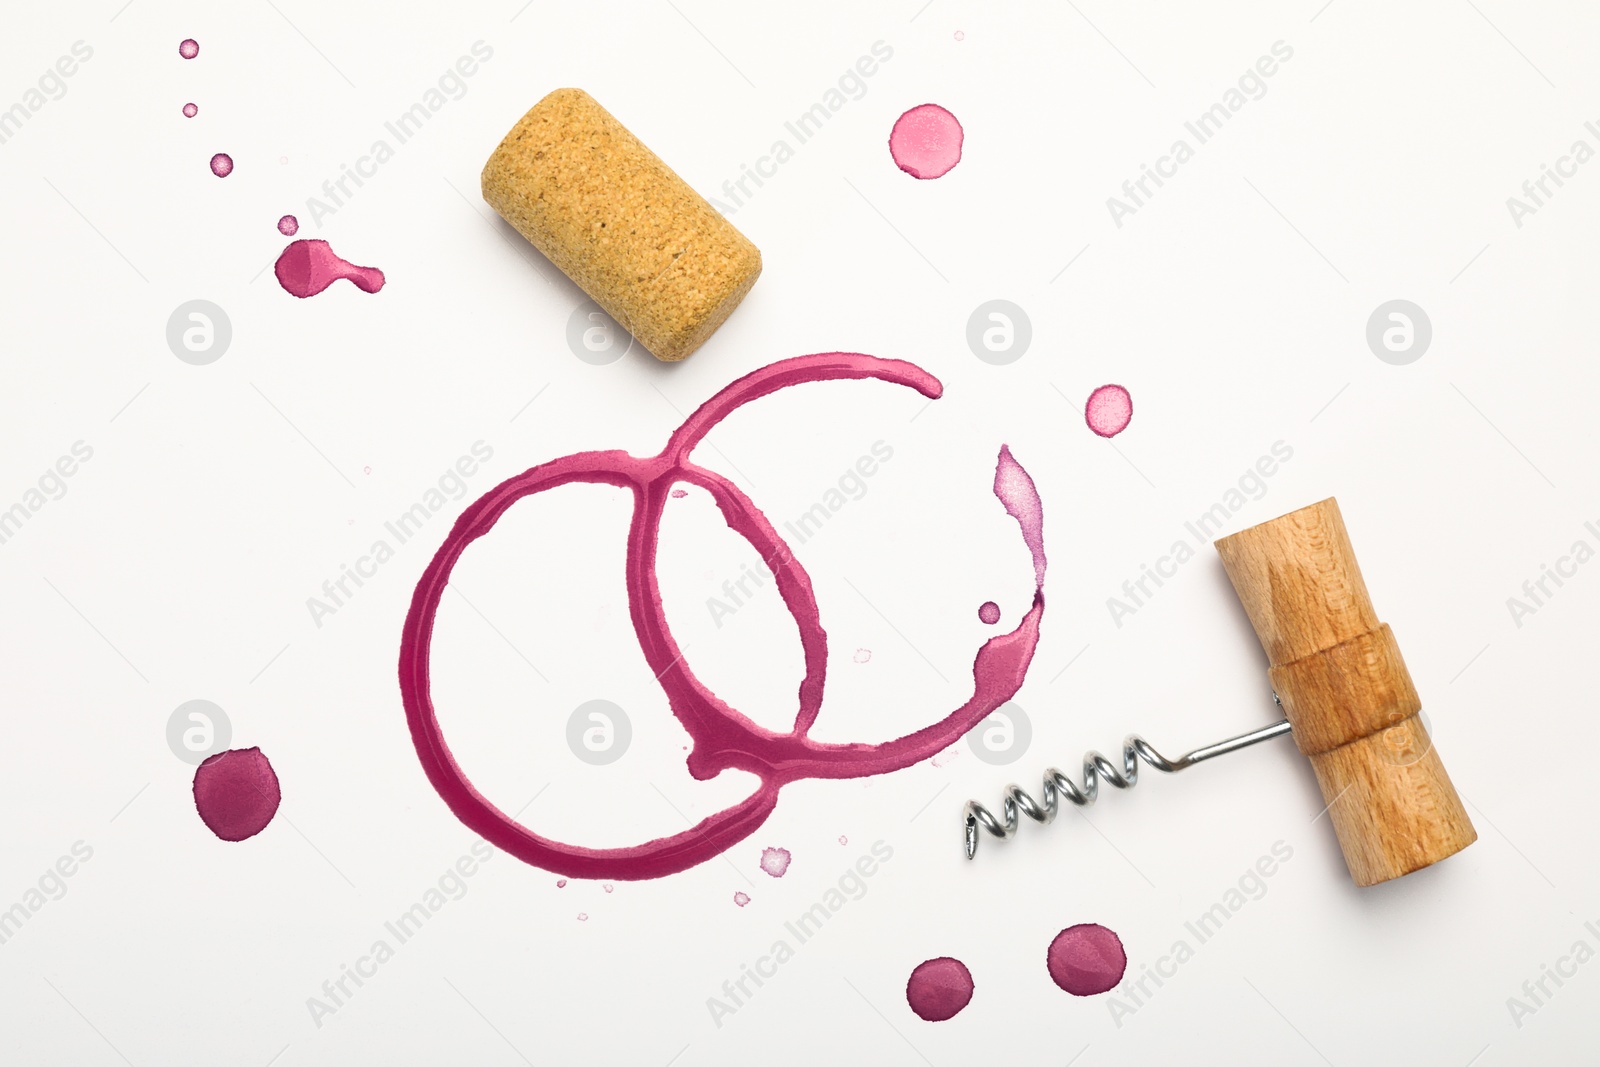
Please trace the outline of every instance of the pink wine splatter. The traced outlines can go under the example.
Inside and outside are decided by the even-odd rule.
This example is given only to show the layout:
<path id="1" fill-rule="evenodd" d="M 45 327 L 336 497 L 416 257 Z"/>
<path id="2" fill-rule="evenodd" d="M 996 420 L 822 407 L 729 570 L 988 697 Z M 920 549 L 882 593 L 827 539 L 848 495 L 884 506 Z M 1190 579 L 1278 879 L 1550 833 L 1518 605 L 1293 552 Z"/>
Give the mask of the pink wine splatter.
<path id="1" fill-rule="evenodd" d="M 559 890 L 559 888 L 564 888 L 568 883 L 567 879 L 563 878 L 556 881 L 556 886 Z"/>
<path id="2" fill-rule="evenodd" d="M 1042 589 L 1046 568 L 1042 529 L 1042 502 L 1031 476 L 1015 459 L 1007 446 L 1003 445 L 1000 451 L 993 488 L 995 494 L 1007 511 L 1019 523 L 1023 539 L 1032 554 L 1037 589 Z"/>
<path id="3" fill-rule="evenodd" d="M 208 758 L 197 768 L 193 782 L 193 793 L 196 809 L 202 821 L 220 839 L 233 842 L 245 840 L 259 833 L 272 821 L 281 801 L 280 783 L 268 759 L 258 748 L 223 751 Z"/>
<path id="4" fill-rule="evenodd" d="M 179 54 L 183 59 L 190 60 L 197 57 L 199 50 L 199 46 L 196 40 L 191 38 L 181 41 L 179 47 Z"/>
<path id="5" fill-rule="evenodd" d="M 365 293 L 377 293 L 385 283 L 384 273 L 376 268 L 356 266 L 336 255 L 324 239 L 302 239 L 290 243 L 279 256 L 274 268 L 277 279 L 284 290 L 299 298 L 306 298 L 318 294 L 340 279 L 348 279 Z"/>
<path id="6" fill-rule="evenodd" d="M 608 883 L 604 883 L 602 887 L 605 893 L 609 894 L 614 892 L 614 885 Z"/>
<path id="7" fill-rule="evenodd" d="M 783 877 L 791 862 L 792 857 L 790 851 L 786 849 L 769 847 L 764 849 L 760 858 L 759 864 L 762 871 L 775 878 Z"/>
<path id="8" fill-rule="evenodd" d="M 589 918 L 587 914 L 581 912 L 576 916 L 578 921 L 582 922 L 586 922 Z"/>
<path id="9" fill-rule="evenodd" d="M 960 754 L 959 748 L 952 746 L 933 756 L 929 761 L 932 766 L 937 767 L 941 767 L 945 766 L 959 758 Z"/>
<path id="10" fill-rule="evenodd" d="M 621 451 L 583 452 L 541 464 L 500 483 L 466 508 L 419 579 L 402 632 L 398 666 L 401 693 L 414 746 L 431 784 L 461 821 L 488 841 L 526 862 L 565 876 L 630 880 L 664 877 L 702 863 L 754 833 L 774 811 L 782 786 L 804 778 L 863 778 L 910 767 L 951 746 L 1019 691 L 1037 646 L 1043 610 L 1042 508 L 1031 479 L 1004 447 L 1000 453 L 993 492 L 1018 522 L 1034 558 L 1037 581 L 1031 606 L 1013 631 L 988 638 L 973 657 L 973 695 L 939 720 L 900 738 L 879 744 L 818 742 L 807 736 L 821 709 L 828 660 L 827 639 L 810 576 L 771 523 L 732 481 L 687 459 L 689 452 L 723 419 L 751 401 L 806 382 L 875 379 L 912 388 L 932 400 L 943 394 L 939 380 L 913 364 L 852 353 L 825 353 L 788 359 L 757 370 L 725 387 L 687 418 L 657 456 L 637 457 Z M 430 694 L 429 661 L 435 619 L 454 565 L 518 500 L 571 483 L 603 483 L 631 491 L 635 508 L 623 563 L 632 621 L 644 658 L 693 743 L 686 767 L 695 780 L 707 780 L 730 768 L 752 773 L 760 783 L 748 798 L 677 834 L 635 846 L 599 849 L 564 843 L 534 833 L 488 801 L 472 784 L 449 750 Z M 662 517 L 671 487 L 681 481 L 709 492 L 730 529 L 748 541 L 766 563 L 798 629 L 804 666 L 794 725 L 788 732 L 769 731 L 721 700 L 698 679 L 667 625 L 655 563 Z"/>
<path id="11" fill-rule="evenodd" d="M 906 989 L 907 1002 L 915 1014 L 924 1020 L 934 1022 L 948 1020 L 964 1009 L 972 999 L 974 984 L 970 971 L 962 962 L 951 957 L 940 957 L 927 960 L 917 966 L 910 975 Z"/>
<path id="12" fill-rule="evenodd" d="M 686 490 L 679 488 L 671 491 L 669 495 L 673 498 L 678 499 L 684 498 L 688 495 Z"/>
<path id="13" fill-rule="evenodd" d="M 295 215 L 287 214 L 279 218 L 277 224 L 277 228 L 280 233 L 286 236 L 293 236 L 298 232 L 299 224 Z M 366 469 L 370 474 L 370 468 Z"/>
<path id="14" fill-rule="evenodd" d="M 226 153 L 217 153 L 210 159 L 210 168 L 213 174 L 219 177 L 228 177 L 234 169 L 234 162 L 231 156 Z"/>
<path id="15" fill-rule="evenodd" d="M 964 130 L 952 113 L 938 105 L 929 103 L 907 110 L 895 123 L 890 134 L 889 145 L 893 159 L 900 169 L 918 179 L 934 179 L 948 173 L 961 159 Z"/>
<path id="16" fill-rule="evenodd" d="M 846 835 L 841 835 L 838 839 L 839 845 L 844 846 L 848 844 L 848 839 Z"/>
<path id="17" fill-rule="evenodd" d="M 1109 991 L 1121 981 L 1126 968 L 1127 959 L 1120 938 L 1111 930 L 1098 924 L 1089 923 L 1072 926 L 1061 931 L 1052 941 L 1047 952 L 1047 966 L 1050 976 L 1060 988 L 1076 996 L 1091 996 Z"/>
<path id="18" fill-rule="evenodd" d="M 734 895 L 734 902 L 738 907 L 742 908 L 746 906 L 750 903 L 751 899 L 749 895 L 741 891 L 737 891 Z"/>
<path id="19" fill-rule="evenodd" d="M 853 661 L 861 665 L 871 661 L 872 653 L 870 649 L 862 648 L 858 648 L 854 654 Z"/>
<path id="20" fill-rule="evenodd" d="M 1115 384 L 1106 384 L 1094 390 L 1086 403 L 1085 412 L 1086 423 L 1093 432 L 1103 437 L 1110 438 L 1120 433 L 1129 425 L 1132 415 L 1131 395 L 1125 387 Z"/>
<path id="21" fill-rule="evenodd" d="M 979 606 L 978 613 L 980 621 L 987 625 L 994 625 L 1000 620 L 1001 611 L 998 605 L 992 601 L 988 601 Z"/>
<path id="22" fill-rule="evenodd" d="M 196 116 L 198 112 L 197 104 L 190 102 L 184 104 L 181 110 L 183 115 L 188 118 L 192 118 Z"/>

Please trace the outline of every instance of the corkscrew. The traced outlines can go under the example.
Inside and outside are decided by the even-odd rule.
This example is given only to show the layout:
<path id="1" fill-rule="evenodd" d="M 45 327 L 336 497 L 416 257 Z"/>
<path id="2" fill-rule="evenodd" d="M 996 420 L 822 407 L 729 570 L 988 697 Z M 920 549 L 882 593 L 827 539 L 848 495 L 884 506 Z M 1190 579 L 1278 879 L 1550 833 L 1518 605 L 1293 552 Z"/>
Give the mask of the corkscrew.
<path id="1" fill-rule="evenodd" d="M 1080 808 L 1095 804 L 1102 782 L 1123 790 L 1137 785 L 1140 762 L 1166 774 L 1285 735 L 1292 735 L 1300 752 L 1310 759 L 1351 876 L 1362 887 L 1395 878 L 1442 860 L 1477 840 L 1475 831 L 1420 718 L 1421 703 L 1389 626 L 1376 618 L 1336 501 L 1330 498 L 1218 540 L 1214 545 L 1268 658 L 1274 700 L 1286 715 L 1278 722 L 1169 759 L 1136 733 L 1124 739 L 1121 767 L 1096 750 L 1085 753 L 1081 785 L 1056 767 L 1045 771 L 1039 800 L 1014 783 L 1005 790 L 999 817 L 974 800 L 963 811 L 966 857 L 975 857 L 981 830 L 1005 841 L 1016 834 L 1022 815 L 1047 826 L 1057 817 L 1063 798 Z"/>
<path id="2" fill-rule="evenodd" d="M 966 857 L 970 860 L 976 855 L 980 828 L 1005 841 L 1015 836 L 1022 814 L 1047 826 L 1057 817 L 1062 796 L 1078 807 L 1092 806 L 1097 800 L 1101 780 L 1121 790 L 1137 785 L 1139 759 L 1158 771 L 1172 774 L 1211 758 L 1239 750 L 1290 733 L 1292 724 L 1285 718 L 1270 725 L 1169 759 L 1138 734 L 1127 735 L 1123 744 L 1123 763 L 1120 769 L 1098 750 L 1089 750 L 1083 758 L 1082 786 L 1054 766 L 1044 772 L 1040 802 L 1016 784 L 1008 786 L 1002 802 L 1003 820 L 976 801 L 968 801 L 964 811 Z"/>

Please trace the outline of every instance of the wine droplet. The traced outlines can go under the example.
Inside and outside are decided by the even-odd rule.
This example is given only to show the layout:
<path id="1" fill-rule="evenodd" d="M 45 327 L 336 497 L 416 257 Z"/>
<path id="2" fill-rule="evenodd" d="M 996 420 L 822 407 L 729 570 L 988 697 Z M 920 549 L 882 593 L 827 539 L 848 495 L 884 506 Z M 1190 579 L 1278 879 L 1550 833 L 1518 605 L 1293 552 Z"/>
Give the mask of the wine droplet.
<path id="1" fill-rule="evenodd" d="M 906 993 L 907 1001 L 913 1012 L 925 1021 L 944 1021 L 953 1017 L 965 1008 L 973 996 L 974 984 L 970 971 L 961 961 L 951 957 L 941 957 L 924 961 L 914 969 L 908 981 Z"/>
<path id="2" fill-rule="evenodd" d="M 356 266 L 336 255 L 326 241 L 318 239 L 300 239 L 289 244 L 275 263 L 275 274 L 284 290 L 299 298 L 307 298 L 321 292 L 340 279 L 348 279 L 364 292 L 375 293 L 385 285 L 385 274 L 377 268 Z"/>
<path id="3" fill-rule="evenodd" d="M 960 123 L 952 113 L 939 105 L 929 103 L 907 110 L 895 123 L 890 134 L 889 145 L 892 157 L 899 168 L 914 177 L 923 180 L 938 178 L 949 172 L 961 159 L 964 131 Z"/>

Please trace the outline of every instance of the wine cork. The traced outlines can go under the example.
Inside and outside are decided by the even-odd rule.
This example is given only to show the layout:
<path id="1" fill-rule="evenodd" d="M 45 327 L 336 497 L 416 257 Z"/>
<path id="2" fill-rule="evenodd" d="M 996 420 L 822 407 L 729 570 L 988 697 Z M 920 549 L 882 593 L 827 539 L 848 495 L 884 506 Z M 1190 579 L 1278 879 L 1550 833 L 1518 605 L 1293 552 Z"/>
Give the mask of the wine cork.
<path id="1" fill-rule="evenodd" d="M 761 255 L 752 243 L 585 91 L 566 87 L 550 93 L 523 116 L 489 157 L 481 176 L 483 198 L 660 361 L 679 361 L 694 352 L 731 314 L 760 275 Z"/>

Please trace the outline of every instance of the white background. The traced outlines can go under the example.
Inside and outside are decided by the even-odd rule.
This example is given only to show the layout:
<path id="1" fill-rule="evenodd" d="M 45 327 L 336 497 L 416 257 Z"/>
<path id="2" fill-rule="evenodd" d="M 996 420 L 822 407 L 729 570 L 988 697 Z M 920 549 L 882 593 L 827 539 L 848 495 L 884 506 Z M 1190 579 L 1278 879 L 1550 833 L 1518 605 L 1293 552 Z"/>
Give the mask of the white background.
<path id="1" fill-rule="evenodd" d="M 0 1060 L 30 1064 L 634 1063 L 1140 1063 L 1578 1063 L 1589 1057 L 1600 964 L 1587 964 L 1518 1028 L 1506 1004 L 1599 920 L 1592 695 L 1579 670 L 1592 654 L 1600 565 L 1583 568 L 1519 628 L 1505 603 L 1597 521 L 1593 300 L 1600 163 L 1584 168 L 1518 229 L 1505 202 L 1600 118 L 1596 14 L 1581 5 L 1475 2 L 987 5 L 942 0 L 772 8 L 704 0 L 622 4 L 103 3 L 13 6 L 0 42 L 0 108 L 12 105 L 80 39 L 94 55 L 0 150 L 5 389 L 0 394 L 0 506 L 10 507 L 79 439 L 95 454 L 0 552 L 7 743 L 0 750 L 0 908 L 11 906 L 80 839 L 94 856 L 0 951 Z M 1039 482 L 1050 563 L 1042 644 L 1019 701 L 1033 720 L 1032 748 L 1009 768 L 958 756 L 869 781 L 796 783 L 758 834 L 699 868 L 655 883 L 568 884 L 501 854 L 335 1014 L 316 1025 L 307 1006 L 472 844 L 428 784 L 412 751 L 394 676 L 400 624 L 417 576 L 467 501 L 523 468 L 590 447 L 653 453 L 692 407 L 741 373 L 790 355 L 841 348 L 916 361 L 945 382 L 938 404 L 880 382 L 793 388 L 731 418 L 696 456 L 738 480 L 776 522 L 800 515 L 879 439 L 895 456 L 800 555 L 819 591 L 832 668 L 817 738 L 883 740 L 943 716 L 969 693 L 979 602 L 996 598 L 1012 627 L 1030 594 L 1027 553 L 988 488 L 1002 441 Z M 1263 657 L 1209 546 L 1118 628 L 1105 604 L 1279 440 L 1294 452 L 1232 529 L 1337 494 L 1381 617 L 1394 625 L 1480 842 L 1439 866 L 1372 890 L 1350 884 L 1307 765 L 1285 741 L 1137 789 L 961 860 L 959 808 L 1137 730 L 1174 752 L 1271 721 Z M 673 832 L 745 794 L 749 779 L 689 780 L 679 730 L 633 641 L 620 576 L 626 497 L 574 488 L 524 503 L 462 563 L 440 616 L 435 691 L 456 752 L 490 797 L 543 833 L 612 846 Z M 732 218 L 764 252 L 766 273 L 732 321 L 684 365 L 579 362 L 564 339 L 581 294 L 480 202 L 477 172 L 506 129 L 550 88 L 584 86 L 701 191 L 714 196 L 880 40 L 893 59 Z M 771 590 L 716 628 L 703 603 L 753 555 L 694 493 L 669 512 L 660 567 L 672 619 L 697 673 L 735 705 L 771 726 L 792 718 L 799 648 Z M 1279 840 L 1294 859 L 1119 1029 L 1107 998 L 1073 999 L 1048 980 L 1044 949 L 1063 926 L 1099 921 L 1123 935 L 1134 980 Z M 235 747 L 262 746 L 284 786 L 278 819 L 252 841 L 219 843 L 194 816 L 190 767 L 167 750 L 167 716 L 194 697 L 227 709 Z M 305 603 L 480 439 L 495 451 L 469 488 L 320 628 Z M 895 850 L 869 887 L 719 1028 L 706 1005 L 878 839 Z M 1294 58 L 1122 228 L 1105 204 L 1280 39 Z M 307 204 L 480 39 L 494 51 L 465 88 L 320 227 Z M 370 297 L 346 283 L 299 302 L 273 284 L 282 213 L 389 281 Z M 949 107 L 967 128 L 964 161 L 940 181 L 916 182 L 893 167 L 884 143 L 895 116 L 927 100 Z M 966 961 L 978 991 L 954 1021 L 921 1023 L 903 998 L 911 967 L 938 954 Z M 566 716 L 594 697 L 626 708 L 635 740 L 619 763 L 589 768 L 565 746 Z M 1380 363 L 1364 341 L 1372 309 L 1402 297 L 1432 317 L 1433 346 L 1409 367 Z M 1026 308 L 1034 340 L 1011 366 L 980 363 L 964 340 L 968 314 L 994 297 Z M 194 297 L 226 309 L 233 345 L 209 367 L 179 362 L 164 341 L 167 316 Z M 1082 400 L 1108 380 L 1133 391 L 1133 426 L 1109 443 L 1084 429 Z M 781 881 L 756 866 L 768 844 L 795 856 Z M 206 168 L 218 150 L 237 162 L 225 181 Z"/>

